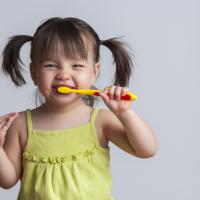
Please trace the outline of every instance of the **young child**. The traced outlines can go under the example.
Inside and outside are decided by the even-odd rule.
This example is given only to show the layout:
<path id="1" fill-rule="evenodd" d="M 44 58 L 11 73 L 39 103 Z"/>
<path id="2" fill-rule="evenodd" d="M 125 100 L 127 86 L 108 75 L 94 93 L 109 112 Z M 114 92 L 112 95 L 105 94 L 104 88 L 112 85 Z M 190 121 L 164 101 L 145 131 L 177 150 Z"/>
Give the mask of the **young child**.
<path id="1" fill-rule="evenodd" d="M 110 141 L 129 154 L 137 157 L 144 158 L 152 157 L 156 153 L 157 145 L 155 136 L 152 130 L 131 108 L 131 101 L 120 100 L 120 96 L 125 94 L 128 90 L 127 86 L 131 72 L 132 64 L 131 58 L 123 43 L 116 38 L 105 40 L 100 40 L 96 32 L 84 21 L 74 18 L 50 18 L 40 25 L 33 36 L 21 35 L 14 36 L 10 39 L 3 52 L 3 60 L 2 67 L 4 72 L 10 75 L 13 82 L 18 86 L 25 83 L 21 70 L 20 49 L 24 43 L 31 42 L 30 62 L 30 71 L 33 82 L 37 86 L 45 101 L 37 108 L 18 113 L 11 113 L 0 117 L 0 187 L 7 189 L 15 185 L 20 178 L 21 184 L 18 200 L 60 200 L 64 199 L 75 200 L 106 200 L 113 199 L 111 192 L 112 179 L 110 171 L 110 156 L 108 143 Z M 100 71 L 99 54 L 100 45 L 104 45 L 110 49 L 113 55 L 116 66 L 115 79 L 114 85 L 105 88 L 100 95 L 108 109 L 93 108 L 94 99 L 90 96 L 88 103 L 81 94 L 74 93 L 62 94 L 57 92 L 58 86 L 66 86 L 77 89 L 90 89 L 94 84 Z"/>

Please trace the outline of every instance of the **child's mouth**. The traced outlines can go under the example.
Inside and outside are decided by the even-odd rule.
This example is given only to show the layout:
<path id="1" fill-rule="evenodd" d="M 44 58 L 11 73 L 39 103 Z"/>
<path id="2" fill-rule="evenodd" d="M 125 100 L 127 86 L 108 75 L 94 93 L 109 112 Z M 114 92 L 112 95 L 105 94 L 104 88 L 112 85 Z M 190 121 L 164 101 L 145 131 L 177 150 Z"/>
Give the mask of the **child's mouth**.
<path id="1" fill-rule="evenodd" d="M 62 93 L 58 92 L 58 88 L 63 86 L 64 87 L 68 87 L 72 89 L 77 89 L 75 87 L 67 85 L 56 85 L 52 86 L 52 89 L 54 93 L 61 95 L 66 95 L 64 96 L 71 94 L 71 92 L 67 93 Z"/>

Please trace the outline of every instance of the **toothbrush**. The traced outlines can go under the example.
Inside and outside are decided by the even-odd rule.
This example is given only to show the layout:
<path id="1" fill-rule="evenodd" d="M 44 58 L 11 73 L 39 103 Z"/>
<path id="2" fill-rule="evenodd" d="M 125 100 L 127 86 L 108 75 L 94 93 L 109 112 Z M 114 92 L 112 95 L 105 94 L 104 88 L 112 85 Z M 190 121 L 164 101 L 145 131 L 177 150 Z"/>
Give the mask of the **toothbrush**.
<path id="1" fill-rule="evenodd" d="M 103 91 L 99 90 L 85 89 L 72 89 L 68 87 L 64 86 L 61 86 L 57 88 L 57 91 L 61 93 L 69 93 L 73 92 L 81 94 L 89 95 L 100 96 L 100 94 L 99 93 Z M 125 95 L 121 96 L 121 99 L 124 100 L 128 100 L 132 101 L 138 99 L 138 97 L 134 94 L 130 92 L 127 92 Z"/>

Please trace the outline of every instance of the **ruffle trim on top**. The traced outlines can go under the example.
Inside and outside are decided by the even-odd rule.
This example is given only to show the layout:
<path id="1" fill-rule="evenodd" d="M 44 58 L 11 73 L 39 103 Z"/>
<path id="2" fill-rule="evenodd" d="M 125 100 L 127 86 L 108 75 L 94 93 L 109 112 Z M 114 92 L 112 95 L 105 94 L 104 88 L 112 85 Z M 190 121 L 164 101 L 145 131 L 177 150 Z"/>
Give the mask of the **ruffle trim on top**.
<path id="1" fill-rule="evenodd" d="M 39 163 L 39 162 L 53 164 L 61 164 L 67 162 L 80 160 L 82 158 L 87 157 L 92 155 L 99 150 L 99 148 L 96 146 L 94 146 L 91 150 L 87 150 L 84 152 L 79 152 L 75 154 L 72 154 L 60 157 L 56 156 L 57 157 L 39 157 L 30 152 L 25 151 L 22 155 L 23 159 L 25 159 L 29 161 Z M 109 149 L 104 148 L 106 149 L 100 149 L 101 150 L 99 151 L 105 152 L 110 149 L 108 148 Z"/>

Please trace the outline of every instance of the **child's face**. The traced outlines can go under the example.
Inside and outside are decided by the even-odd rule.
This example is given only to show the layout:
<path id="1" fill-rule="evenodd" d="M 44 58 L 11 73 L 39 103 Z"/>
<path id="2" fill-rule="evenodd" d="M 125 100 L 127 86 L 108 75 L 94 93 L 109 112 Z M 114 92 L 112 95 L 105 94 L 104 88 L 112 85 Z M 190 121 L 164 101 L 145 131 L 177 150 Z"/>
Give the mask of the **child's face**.
<path id="1" fill-rule="evenodd" d="M 93 53 L 91 48 L 88 52 L 87 59 L 69 59 L 64 56 L 62 52 L 58 52 L 59 57 L 53 58 L 45 58 L 39 65 L 35 66 L 32 64 L 30 64 L 31 75 L 34 82 L 38 87 L 42 95 L 45 97 L 46 101 L 54 102 L 66 103 L 72 100 L 79 99 L 81 96 L 75 93 L 63 94 L 59 94 L 57 91 L 57 87 L 62 85 L 70 87 L 77 89 L 88 89 L 95 81 L 97 77 L 99 70 L 99 63 L 95 63 L 93 57 L 94 59 Z"/>

